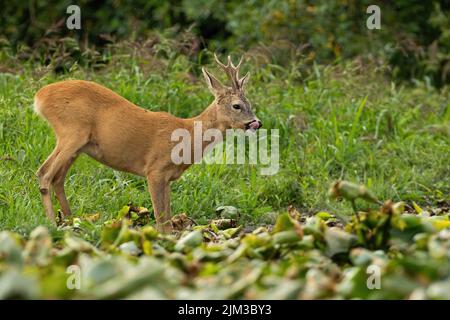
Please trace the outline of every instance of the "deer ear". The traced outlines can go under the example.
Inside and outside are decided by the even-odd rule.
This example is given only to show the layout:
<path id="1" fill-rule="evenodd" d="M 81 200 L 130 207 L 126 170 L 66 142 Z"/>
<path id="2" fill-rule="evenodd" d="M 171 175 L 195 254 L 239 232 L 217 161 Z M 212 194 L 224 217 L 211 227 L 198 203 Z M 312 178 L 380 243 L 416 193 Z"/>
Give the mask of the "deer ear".
<path id="1" fill-rule="evenodd" d="M 204 68 L 202 68 L 202 71 L 208 86 L 213 95 L 217 96 L 222 90 L 223 92 L 224 87 L 221 82 L 217 79 L 210 73 Z"/>
<path id="2" fill-rule="evenodd" d="M 250 76 L 250 74 L 248 71 L 243 77 L 238 80 L 238 84 L 240 89 L 243 90 L 246 84 L 247 83 Z"/>

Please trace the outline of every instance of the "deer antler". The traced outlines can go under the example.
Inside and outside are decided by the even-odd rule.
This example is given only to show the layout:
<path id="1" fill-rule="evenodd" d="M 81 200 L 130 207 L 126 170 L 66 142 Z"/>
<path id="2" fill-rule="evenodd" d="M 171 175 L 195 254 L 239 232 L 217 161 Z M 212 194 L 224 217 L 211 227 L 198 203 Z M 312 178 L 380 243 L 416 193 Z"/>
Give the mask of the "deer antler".
<path id="1" fill-rule="evenodd" d="M 225 72 L 230 80 L 232 84 L 233 89 L 237 90 L 241 90 L 241 86 L 240 84 L 241 82 L 239 78 L 239 69 L 241 64 L 243 60 L 243 55 L 240 59 L 239 63 L 235 66 L 232 61 L 230 56 L 228 56 L 228 58 L 227 65 L 222 64 L 215 53 L 214 54 L 214 55 L 216 62 Z"/>

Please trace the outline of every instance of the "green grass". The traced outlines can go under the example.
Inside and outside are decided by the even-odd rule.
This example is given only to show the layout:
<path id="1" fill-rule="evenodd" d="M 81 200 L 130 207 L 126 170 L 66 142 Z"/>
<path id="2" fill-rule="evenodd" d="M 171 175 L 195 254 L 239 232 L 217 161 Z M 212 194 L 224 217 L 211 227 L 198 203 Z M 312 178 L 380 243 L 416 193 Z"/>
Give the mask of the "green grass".
<path id="1" fill-rule="evenodd" d="M 396 86 L 371 65 L 362 70 L 352 63 L 337 66 L 317 67 L 314 74 L 300 81 L 294 71 L 257 65 L 250 58 L 244 68 L 251 71 L 248 95 L 265 127 L 280 129 L 280 171 L 274 176 L 260 176 L 258 166 L 246 165 L 194 165 L 179 180 L 172 184 L 172 213 L 184 212 L 201 222 L 214 216 L 218 205 L 231 205 L 239 208 L 246 223 L 266 222 L 271 212 L 283 212 L 291 203 L 304 212 L 327 210 L 342 216 L 352 211 L 347 203 L 337 203 L 327 200 L 328 185 L 334 180 L 343 179 L 366 184 L 382 199 L 409 200 L 431 205 L 448 196 L 450 189 L 449 131 L 450 109 L 448 88 L 437 90 L 419 82 L 413 87 Z M 121 63 L 116 63 L 99 71 L 75 68 L 63 75 L 56 75 L 39 66 L 25 64 L 17 67 L 17 74 L 0 73 L 0 229 L 10 229 L 24 234 L 40 224 L 51 226 L 44 214 L 34 173 L 52 150 L 55 142 L 52 130 L 32 110 L 33 96 L 38 89 L 49 83 L 69 78 L 92 80 L 108 87 L 135 103 L 150 110 L 164 110 L 181 117 L 193 116 L 200 112 L 213 100 L 199 74 L 199 65 L 189 62 L 184 56 L 177 56 L 168 61 L 166 70 L 144 68 L 135 58 L 123 57 Z M 76 162 L 69 172 L 66 182 L 66 192 L 74 214 L 101 212 L 102 220 L 111 218 L 124 205 L 130 202 L 151 208 L 151 202 L 144 179 L 110 169 L 83 155 Z M 195 73 L 196 82 L 188 72 Z"/>

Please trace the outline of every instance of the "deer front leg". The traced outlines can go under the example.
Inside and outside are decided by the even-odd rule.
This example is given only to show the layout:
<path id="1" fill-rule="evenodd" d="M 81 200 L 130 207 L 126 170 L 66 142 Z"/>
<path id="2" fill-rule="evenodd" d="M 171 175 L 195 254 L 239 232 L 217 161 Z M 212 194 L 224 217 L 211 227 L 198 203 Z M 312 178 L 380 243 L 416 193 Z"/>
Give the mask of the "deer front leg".
<path id="1" fill-rule="evenodd" d="M 172 228 L 171 222 L 170 203 L 170 184 L 169 180 L 159 176 L 150 175 L 147 177 L 149 189 L 151 195 L 157 228 L 161 232 L 167 233 L 171 232 Z"/>

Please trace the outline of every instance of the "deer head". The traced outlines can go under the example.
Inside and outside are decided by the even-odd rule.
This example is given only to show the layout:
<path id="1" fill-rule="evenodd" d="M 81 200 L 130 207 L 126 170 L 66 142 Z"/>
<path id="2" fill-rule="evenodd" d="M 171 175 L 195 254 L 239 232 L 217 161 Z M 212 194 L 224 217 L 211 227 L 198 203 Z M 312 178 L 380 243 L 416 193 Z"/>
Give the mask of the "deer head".
<path id="1" fill-rule="evenodd" d="M 243 56 L 235 67 L 229 55 L 227 65 L 221 63 L 215 53 L 214 55 L 215 59 L 220 68 L 224 70 L 231 83 L 231 87 L 225 86 L 214 76 L 203 67 L 202 70 L 208 86 L 211 92 L 215 97 L 214 103 L 216 110 L 216 120 L 225 128 L 241 129 L 255 131 L 262 126 L 261 121 L 256 117 L 251 108 L 251 104 L 244 94 L 244 89 L 249 77 L 249 73 L 247 73 L 241 78 L 239 78 L 239 71 L 243 58 Z"/>

